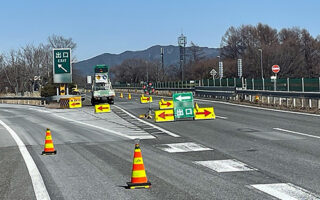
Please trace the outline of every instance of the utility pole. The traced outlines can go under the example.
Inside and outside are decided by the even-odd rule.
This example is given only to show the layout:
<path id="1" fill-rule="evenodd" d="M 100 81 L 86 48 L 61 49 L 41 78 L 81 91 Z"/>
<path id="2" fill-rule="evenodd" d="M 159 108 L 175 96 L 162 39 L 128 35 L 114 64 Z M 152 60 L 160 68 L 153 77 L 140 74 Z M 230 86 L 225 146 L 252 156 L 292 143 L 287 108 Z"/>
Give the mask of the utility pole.
<path id="1" fill-rule="evenodd" d="M 184 81 L 184 73 L 185 57 L 185 49 L 187 41 L 186 36 L 185 37 L 182 33 L 178 38 L 178 44 L 180 48 L 180 64 L 181 76 L 181 80 Z"/>
<path id="2" fill-rule="evenodd" d="M 260 52 L 260 60 L 261 64 L 260 62 L 261 70 L 261 75 L 262 81 L 264 79 L 263 68 L 262 55 L 262 49 L 258 49 Z"/>
<path id="3" fill-rule="evenodd" d="M 164 80 L 164 49 L 162 48 L 160 49 L 161 57 L 161 64 L 162 76 L 162 80 Z"/>

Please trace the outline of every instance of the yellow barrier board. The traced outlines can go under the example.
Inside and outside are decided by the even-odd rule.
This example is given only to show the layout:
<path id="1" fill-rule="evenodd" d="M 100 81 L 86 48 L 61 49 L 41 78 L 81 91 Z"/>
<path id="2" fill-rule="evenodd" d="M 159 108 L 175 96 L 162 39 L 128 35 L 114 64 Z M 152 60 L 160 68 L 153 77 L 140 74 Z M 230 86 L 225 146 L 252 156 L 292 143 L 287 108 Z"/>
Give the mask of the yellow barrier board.
<path id="1" fill-rule="evenodd" d="M 140 97 L 140 101 L 143 105 L 143 103 L 148 103 L 153 101 L 152 98 L 152 96 L 148 97 L 143 95 Z"/>
<path id="2" fill-rule="evenodd" d="M 99 105 L 95 105 L 95 113 L 101 113 L 110 112 L 111 110 L 110 105 L 108 104 L 97 104 Z"/>
<path id="3" fill-rule="evenodd" d="M 214 107 L 213 109 L 213 107 L 199 108 L 198 106 L 198 110 L 196 107 L 194 110 L 195 117 L 194 118 L 195 120 L 202 119 L 215 119 Z"/>
<path id="4" fill-rule="evenodd" d="M 174 121 L 174 114 L 173 109 L 169 109 L 171 110 L 156 110 L 155 113 L 155 122 L 161 122 Z"/>
<path id="5" fill-rule="evenodd" d="M 173 106 L 173 101 L 172 100 L 164 101 L 164 99 L 161 99 L 159 102 L 159 108 L 162 109 L 173 109 L 174 105 Z"/>
<path id="6" fill-rule="evenodd" d="M 81 97 L 71 97 L 73 98 L 69 98 L 69 108 L 81 108 L 82 106 L 82 104 Z"/>

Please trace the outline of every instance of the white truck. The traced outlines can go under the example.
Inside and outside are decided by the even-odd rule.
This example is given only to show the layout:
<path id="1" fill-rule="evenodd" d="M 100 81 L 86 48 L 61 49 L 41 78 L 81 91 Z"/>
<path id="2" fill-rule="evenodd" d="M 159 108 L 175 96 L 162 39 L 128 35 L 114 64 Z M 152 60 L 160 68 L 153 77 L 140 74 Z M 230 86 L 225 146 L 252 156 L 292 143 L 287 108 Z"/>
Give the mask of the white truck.
<path id="1" fill-rule="evenodd" d="M 109 67 L 105 65 L 96 65 L 94 68 L 94 76 L 93 80 L 92 89 L 91 104 L 94 105 L 101 103 L 105 103 L 114 104 L 114 100 L 115 94 L 114 90 L 112 89 L 112 85 L 110 80 L 109 77 Z"/>

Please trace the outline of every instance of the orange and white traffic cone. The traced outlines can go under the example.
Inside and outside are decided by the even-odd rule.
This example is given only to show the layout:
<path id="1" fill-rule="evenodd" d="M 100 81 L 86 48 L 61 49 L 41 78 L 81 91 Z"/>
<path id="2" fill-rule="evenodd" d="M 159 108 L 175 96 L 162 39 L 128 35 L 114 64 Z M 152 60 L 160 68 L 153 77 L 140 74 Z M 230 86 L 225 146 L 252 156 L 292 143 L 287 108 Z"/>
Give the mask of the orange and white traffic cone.
<path id="1" fill-rule="evenodd" d="M 56 154 L 56 149 L 55 151 L 52 139 L 51 132 L 49 128 L 47 128 L 46 133 L 45 141 L 44 150 L 42 153 L 42 155 L 52 155 Z"/>
<path id="2" fill-rule="evenodd" d="M 135 144 L 135 148 L 134 152 L 133 163 L 132 171 L 131 182 L 127 182 L 128 186 L 129 189 L 148 188 L 152 187 L 150 182 L 148 182 L 145 170 L 142 156 L 140 146 L 139 144 Z"/>

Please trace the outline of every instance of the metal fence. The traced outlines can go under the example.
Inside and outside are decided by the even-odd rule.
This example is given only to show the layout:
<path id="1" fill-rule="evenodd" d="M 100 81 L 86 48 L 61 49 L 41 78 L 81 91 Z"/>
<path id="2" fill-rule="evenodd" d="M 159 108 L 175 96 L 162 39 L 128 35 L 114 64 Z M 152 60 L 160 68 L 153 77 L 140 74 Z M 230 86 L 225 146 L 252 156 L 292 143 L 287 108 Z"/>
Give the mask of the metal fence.
<path id="1" fill-rule="evenodd" d="M 299 92 L 320 92 L 320 77 L 318 78 L 294 78 L 278 79 L 274 80 L 270 79 L 256 79 L 236 78 L 214 79 L 193 80 L 185 81 L 181 81 L 157 82 L 153 83 L 154 87 L 159 89 L 164 88 L 193 88 L 197 86 L 224 86 L 242 88 L 248 90 L 255 90 L 278 91 L 285 91 L 292 92 L 290 91 Z M 114 88 L 139 88 L 143 86 L 142 84 L 132 83 L 122 83 L 120 84 L 114 84 Z"/>

